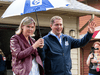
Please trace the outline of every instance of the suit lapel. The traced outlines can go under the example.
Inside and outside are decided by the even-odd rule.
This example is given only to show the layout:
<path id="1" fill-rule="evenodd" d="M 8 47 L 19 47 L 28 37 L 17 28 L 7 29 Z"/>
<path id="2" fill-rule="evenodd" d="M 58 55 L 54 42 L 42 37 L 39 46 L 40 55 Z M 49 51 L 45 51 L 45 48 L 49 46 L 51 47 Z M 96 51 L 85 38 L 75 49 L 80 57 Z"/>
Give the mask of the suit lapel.
<path id="1" fill-rule="evenodd" d="M 30 45 L 26 39 L 23 34 L 20 34 L 19 36 L 24 43 L 26 47 L 30 47 L 32 45 L 34 41 L 31 40 L 33 40 L 29 35 L 29 38 L 31 45 Z"/>
<path id="2" fill-rule="evenodd" d="M 35 42 L 35 39 L 34 41 L 29 35 L 29 39 L 32 46 Z"/>

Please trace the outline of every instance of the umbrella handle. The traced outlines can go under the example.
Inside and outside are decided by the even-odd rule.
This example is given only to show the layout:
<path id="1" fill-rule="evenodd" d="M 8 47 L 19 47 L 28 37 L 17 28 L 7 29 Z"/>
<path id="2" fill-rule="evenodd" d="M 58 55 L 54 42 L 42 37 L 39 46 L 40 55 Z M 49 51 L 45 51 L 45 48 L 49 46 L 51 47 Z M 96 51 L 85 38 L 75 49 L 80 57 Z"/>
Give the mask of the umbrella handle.
<path id="1" fill-rule="evenodd" d="M 36 10 L 35 11 L 36 17 L 38 26 L 40 37 L 41 38 L 42 38 L 40 28 L 38 18 Z"/>

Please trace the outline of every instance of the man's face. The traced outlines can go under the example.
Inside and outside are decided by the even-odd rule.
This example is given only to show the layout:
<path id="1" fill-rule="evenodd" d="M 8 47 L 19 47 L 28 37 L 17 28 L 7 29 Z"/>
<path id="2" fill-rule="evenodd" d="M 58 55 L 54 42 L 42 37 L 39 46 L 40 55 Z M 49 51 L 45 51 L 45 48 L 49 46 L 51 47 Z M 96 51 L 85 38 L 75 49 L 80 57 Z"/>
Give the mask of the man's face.
<path id="1" fill-rule="evenodd" d="M 57 19 L 53 21 L 55 22 L 49 26 L 51 27 L 53 33 L 58 36 L 60 36 L 61 33 L 63 29 L 63 25 L 62 20 Z"/>

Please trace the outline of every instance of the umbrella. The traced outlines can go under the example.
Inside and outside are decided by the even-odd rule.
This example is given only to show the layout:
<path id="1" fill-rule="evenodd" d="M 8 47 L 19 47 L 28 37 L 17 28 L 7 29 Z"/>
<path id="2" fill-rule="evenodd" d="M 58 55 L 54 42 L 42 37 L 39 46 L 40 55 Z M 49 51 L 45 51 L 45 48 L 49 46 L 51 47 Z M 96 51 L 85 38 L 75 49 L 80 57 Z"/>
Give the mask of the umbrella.
<path id="1" fill-rule="evenodd" d="M 9 6 L 1 17 L 2 18 L 4 18 L 14 16 L 21 15 L 29 13 L 41 11 L 45 11 L 51 9 L 62 7 L 65 7 L 69 5 L 70 3 L 66 0 L 16 0 L 12 2 L 10 6 Z M 36 12 L 36 16 L 37 18 L 37 14 Z M 39 25 L 39 24 L 37 21 L 38 25 Z M 37 20 L 38 22 L 38 17 Z"/>
<path id="2" fill-rule="evenodd" d="M 100 26 L 99 26 L 95 28 L 95 31 L 92 37 L 95 39 L 100 39 Z"/>

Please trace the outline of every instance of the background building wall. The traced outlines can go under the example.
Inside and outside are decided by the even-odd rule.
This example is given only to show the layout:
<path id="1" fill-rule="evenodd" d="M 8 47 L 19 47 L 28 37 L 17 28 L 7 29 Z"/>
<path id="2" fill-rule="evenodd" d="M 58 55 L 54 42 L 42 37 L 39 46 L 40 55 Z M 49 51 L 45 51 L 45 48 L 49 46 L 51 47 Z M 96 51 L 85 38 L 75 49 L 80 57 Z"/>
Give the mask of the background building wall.
<path id="1" fill-rule="evenodd" d="M 84 0 L 86 4 L 100 10 L 100 0 Z M 87 22 L 88 21 L 90 20 L 91 16 L 89 15 L 85 16 L 83 16 L 79 18 L 79 29 L 84 26 Z M 100 17 L 95 16 L 94 19 L 94 20 L 96 24 L 96 26 L 100 26 Z M 88 29 L 88 25 L 84 30 L 80 32 L 80 36 L 81 34 L 85 34 L 87 31 L 86 30 Z M 78 1 L 83 2 L 81 0 Z"/>
<path id="2" fill-rule="evenodd" d="M 90 51 L 91 51 L 91 48 L 92 44 L 97 40 L 93 40 L 93 38 L 88 44 L 80 49 L 80 74 L 83 75 L 88 75 L 89 69 L 90 68 L 86 65 L 86 61 Z M 84 3 L 95 8 L 100 10 L 100 0 L 77 0 Z M 91 16 L 89 15 L 85 16 L 83 16 L 79 18 L 79 30 L 82 26 L 83 28 L 83 24 L 84 26 L 87 22 L 88 21 L 90 20 Z M 100 18 L 96 16 L 95 15 L 94 20 L 96 24 L 96 28 L 98 26 L 100 26 Z M 84 27 L 84 30 L 80 32 L 80 35 L 84 35 L 87 31 L 88 29 L 88 25 L 85 29 Z M 100 41 L 99 39 L 98 41 Z"/>
<path id="3" fill-rule="evenodd" d="M 74 48 L 76 49 L 72 49 L 71 52 L 72 65 L 72 69 L 71 72 L 72 70 L 72 75 L 80 75 L 80 49 L 78 48 Z M 72 29 L 75 30 L 75 38 L 78 38 L 78 33 L 79 35 L 78 30 L 79 26 L 78 25 L 78 17 L 68 17 L 67 21 L 66 22 L 67 25 L 64 25 L 64 33 L 68 35 L 69 35 L 69 31 Z"/>

